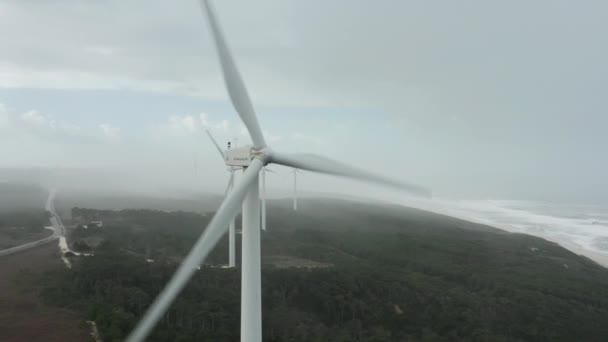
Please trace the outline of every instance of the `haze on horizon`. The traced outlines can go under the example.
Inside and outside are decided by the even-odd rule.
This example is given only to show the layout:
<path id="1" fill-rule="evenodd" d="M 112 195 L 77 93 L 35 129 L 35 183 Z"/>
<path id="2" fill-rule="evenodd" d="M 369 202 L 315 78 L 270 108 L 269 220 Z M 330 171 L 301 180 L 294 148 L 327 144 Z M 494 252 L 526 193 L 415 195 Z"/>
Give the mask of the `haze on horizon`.
<path id="1" fill-rule="evenodd" d="M 604 19 L 608 4 L 598 1 L 552 1 L 493 3 L 479 1 L 440 3 L 389 1 L 256 1 L 217 1 L 216 7 L 271 146 L 285 151 L 319 153 L 381 174 L 429 186 L 437 196 L 455 197 L 607 202 L 608 118 L 604 91 L 608 78 L 608 24 Z M 135 189 L 193 189 L 208 192 L 223 192 L 227 173 L 203 130 L 210 129 L 220 142 L 247 143 L 246 133 L 226 98 L 215 53 L 196 0 L 176 3 L 153 1 L 142 3 L 113 0 L 100 2 L 4 0 L 0 6 L 0 169 L 33 168 L 64 170 L 66 180 L 99 187 L 131 185 Z M 384 191 L 366 185 L 308 173 L 300 178 L 302 190 L 357 194 Z M 290 189 L 289 170 L 277 167 L 278 175 L 268 176 L 269 189 Z M 67 170 L 85 170 L 83 177 L 69 177 Z"/>

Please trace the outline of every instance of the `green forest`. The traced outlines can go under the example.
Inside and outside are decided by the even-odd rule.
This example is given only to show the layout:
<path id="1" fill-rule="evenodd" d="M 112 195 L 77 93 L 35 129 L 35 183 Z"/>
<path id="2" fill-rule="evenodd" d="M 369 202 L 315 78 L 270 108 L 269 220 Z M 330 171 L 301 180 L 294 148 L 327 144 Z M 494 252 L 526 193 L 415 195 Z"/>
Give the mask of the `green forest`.
<path id="1" fill-rule="evenodd" d="M 262 235 L 263 265 L 263 331 L 265 341 L 522 341 L 608 341 L 608 271 L 589 260 L 578 256 L 553 243 L 526 235 L 509 233 L 488 227 L 412 209 L 341 201 L 313 199 L 302 201 L 299 212 L 290 211 L 286 202 L 270 201 L 268 231 Z M 74 268 L 44 274 L 42 296 L 49 303 L 74 309 L 82 313 L 83 319 L 95 320 L 104 341 L 120 341 L 125 337 L 170 277 L 212 216 L 191 213 L 138 210 L 104 211 L 74 207 L 72 213 L 73 221 L 104 220 L 103 228 L 75 229 L 71 239 L 94 250 L 95 256 L 73 258 Z M 235 341 L 239 338 L 240 270 L 220 268 L 227 260 L 227 241 L 225 237 L 193 278 L 154 331 L 149 341 Z M 276 260 L 292 259 L 291 268 Z"/>

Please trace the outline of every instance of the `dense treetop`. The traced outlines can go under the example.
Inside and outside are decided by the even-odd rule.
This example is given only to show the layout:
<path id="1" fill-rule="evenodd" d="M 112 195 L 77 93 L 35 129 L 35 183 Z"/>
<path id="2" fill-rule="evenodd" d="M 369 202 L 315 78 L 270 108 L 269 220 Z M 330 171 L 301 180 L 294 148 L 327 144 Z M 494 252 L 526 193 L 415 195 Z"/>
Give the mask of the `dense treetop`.
<path id="1" fill-rule="evenodd" d="M 455 219 L 411 209 L 330 200 L 304 200 L 298 212 L 289 211 L 287 203 L 275 201 L 269 205 L 269 231 L 263 234 L 263 310 L 264 338 L 269 341 L 391 341 L 414 340 L 429 341 L 608 340 L 608 271 L 594 263 L 542 239 L 503 231 Z M 96 320 L 104 341 L 122 340 L 159 292 L 211 217 L 191 213 L 138 210 L 107 211 L 73 208 L 74 220 L 104 219 L 104 228 L 74 230 L 73 241 L 88 242 L 97 241 L 94 257 L 79 258 L 71 271 L 63 270 L 46 274 L 44 296 L 49 302 L 81 310 L 83 318 Z M 239 335 L 240 270 L 215 267 L 227 261 L 227 242 L 224 238 L 164 317 L 150 339 L 154 341 L 237 340 Z M 290 260 L 291 268 L 276 260 Z"/>

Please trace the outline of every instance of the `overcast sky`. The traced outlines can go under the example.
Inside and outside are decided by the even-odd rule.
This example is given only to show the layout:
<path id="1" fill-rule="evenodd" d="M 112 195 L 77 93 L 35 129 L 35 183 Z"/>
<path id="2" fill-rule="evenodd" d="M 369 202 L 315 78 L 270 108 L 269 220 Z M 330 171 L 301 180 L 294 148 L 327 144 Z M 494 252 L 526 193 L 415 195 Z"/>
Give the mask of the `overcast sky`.
<path id="1" fill-rule="evenodd" d="M 608 63 L 608 3 L 601 1 L 440 1 L 266 0 L 246 1 L 216 1 L 217 11 L 257 110 L 267 141 L 277 150 L 320 153 L 386 175 L 426 185 L 439 195 L 478 198 L 582 200 L 606 200 L 608 161 Z M 246 143 L 248 138 L 227 100 L 213 46 L 197 1 L 153 1 L 1 0 L 0 5 L 0 167 L 67 167 L 129 170 L 141 180 L 158 180 L 209 191 L 222 191 L 227 173 L 203 130 L 208 127 L 222 144 L 229 140 Z M 303 190 L 361 193 L 371 188 L 305 173 L 302 177 Z M 271 188 L 289 188 L 289 175 L 286 169 L 276 168 L 281 173 L 268 178 Z"/>

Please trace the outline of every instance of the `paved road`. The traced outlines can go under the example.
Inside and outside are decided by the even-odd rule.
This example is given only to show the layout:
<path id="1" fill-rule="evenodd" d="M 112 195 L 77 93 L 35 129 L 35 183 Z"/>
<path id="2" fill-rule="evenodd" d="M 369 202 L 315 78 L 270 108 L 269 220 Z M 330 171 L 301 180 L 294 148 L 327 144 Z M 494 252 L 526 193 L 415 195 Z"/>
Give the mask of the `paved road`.
<path id="1" fill-rule="evenodd" d="M 56 214 L 53 203 L 56 191 L 53 189 L 51 189 L 46 204 L 46 210 L 50 212 L 52 215 L 50 219 L 53 227 L 53 234 L 49 237 L 14 247 L 8 249 L 0 250 L 0 256 L 8 255 L 22 251 L 47 243 L 55 240 L 61 237 L 65 234 L 65 228 L 62 223 L 58 215 Z"/>
<path id="2" fill-rule="evenodd" d="M 45 207 L 47 211 L 51 212 L 51 216 L 50 220 L 52 224 L 54 231 L 53 235 L 57 238 L 65 235 L 65 228 L 59 216 L 56 212 L 54 206 L 53 202 L 55 197 L 56 191 L 55 189 L 50 189 L 49 196 Z"/>

